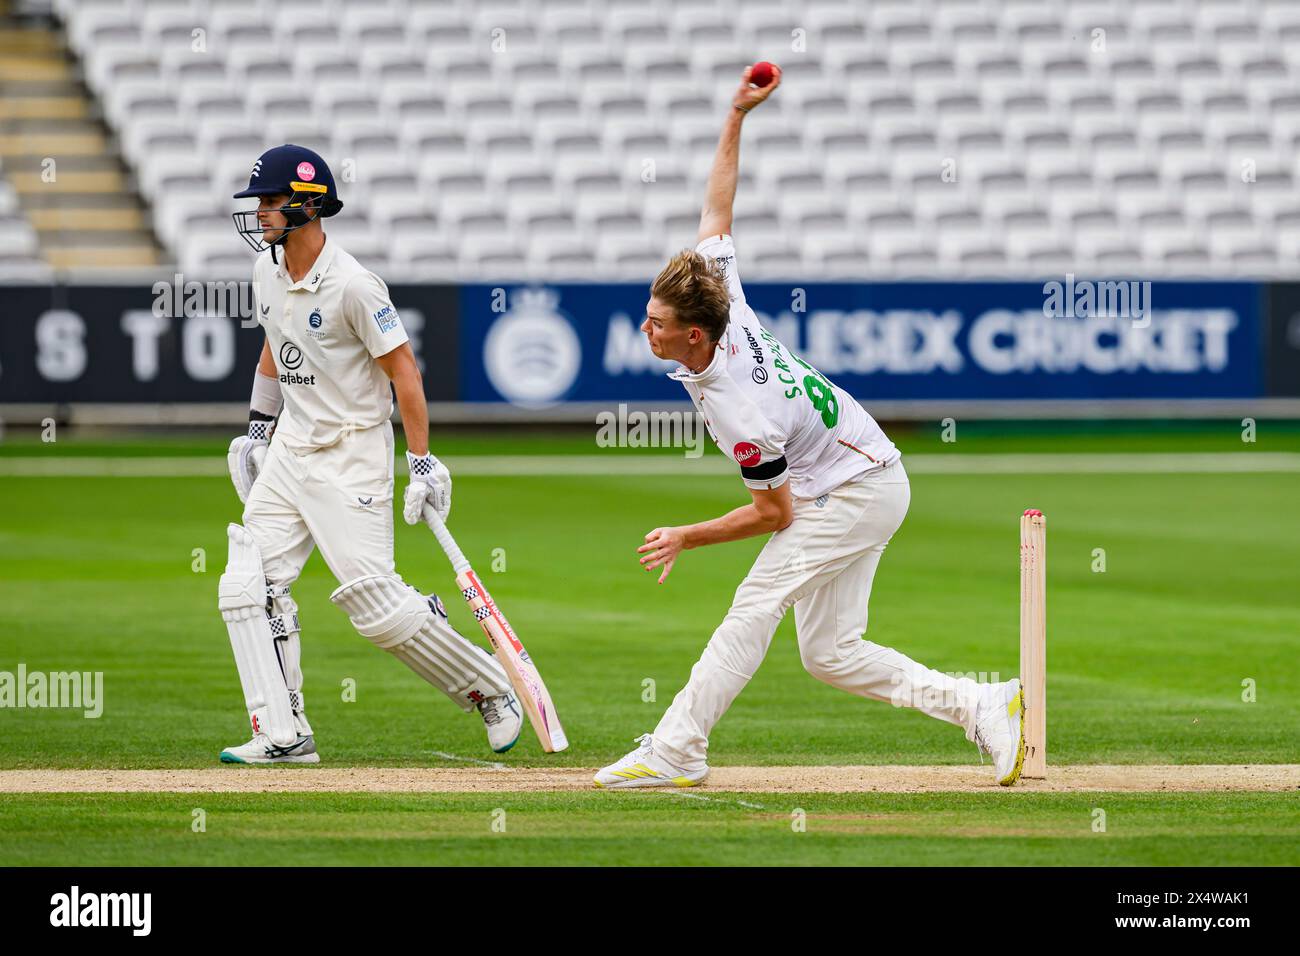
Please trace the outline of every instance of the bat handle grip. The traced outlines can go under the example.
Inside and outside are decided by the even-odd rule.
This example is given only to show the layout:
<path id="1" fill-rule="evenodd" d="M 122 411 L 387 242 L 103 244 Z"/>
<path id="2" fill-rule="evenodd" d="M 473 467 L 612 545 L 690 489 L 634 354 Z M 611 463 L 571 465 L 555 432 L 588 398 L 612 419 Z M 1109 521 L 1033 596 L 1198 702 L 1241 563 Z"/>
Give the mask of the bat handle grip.
<path id="1" fill-rule="evenodd" d="M 470 570 L 471 566 L 447 527 L 432 505 L 426 505 L 423 511 L 423 516 L 451 563 L 456 575 Z"/>

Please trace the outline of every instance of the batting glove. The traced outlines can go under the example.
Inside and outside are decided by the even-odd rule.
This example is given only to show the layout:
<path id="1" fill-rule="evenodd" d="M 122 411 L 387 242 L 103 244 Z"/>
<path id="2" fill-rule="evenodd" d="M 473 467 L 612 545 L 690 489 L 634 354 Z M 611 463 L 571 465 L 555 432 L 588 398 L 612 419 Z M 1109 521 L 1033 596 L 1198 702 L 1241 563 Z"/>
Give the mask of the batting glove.
<path id="1" fill-rule="evenodd" d="M 250 419 L 248 434 L 234 438 L 228 450 L 228 466 L 236 492 L 242 502 L 246 502 L 252 487 L 263 470 L 268 449 L 270 432 L 273 421 Z"/>
<path id="2" fill-rule="evenodd" d="M 431 504 L 444 522 L 449 515 L 451 503 L 452 479 L 446 467 L 435 457 L 430 454 L 416 456 L 409 451 L 406 453 L 411 480 L 406 489 L 403 516 L 407 524 L 414 525 L 423 520 L 422 512 L 426 503 Z"/>

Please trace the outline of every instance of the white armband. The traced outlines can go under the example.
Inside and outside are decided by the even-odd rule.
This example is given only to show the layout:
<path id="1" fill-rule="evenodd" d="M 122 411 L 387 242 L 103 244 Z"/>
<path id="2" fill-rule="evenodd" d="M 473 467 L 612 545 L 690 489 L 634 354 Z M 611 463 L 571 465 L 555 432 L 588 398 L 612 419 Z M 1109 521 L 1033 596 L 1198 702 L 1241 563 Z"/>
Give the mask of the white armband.
<path id="1" fill-rule="evenodd" d="M 250 411 L 260 413 L 273 420 L 279 415 L 283 405 L 283 399 L 281 387 L 277 377 L 264 375 L 259 369 L 255 376 L 250 402 Z"/>

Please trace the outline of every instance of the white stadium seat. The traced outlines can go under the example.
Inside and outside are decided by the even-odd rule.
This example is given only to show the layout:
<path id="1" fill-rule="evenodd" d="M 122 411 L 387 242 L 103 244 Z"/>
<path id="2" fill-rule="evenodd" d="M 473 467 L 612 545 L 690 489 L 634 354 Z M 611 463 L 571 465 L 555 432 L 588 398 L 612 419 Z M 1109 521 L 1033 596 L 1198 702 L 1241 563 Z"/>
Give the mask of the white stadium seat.
<path id="1" fill-rule="evenodd" d="M 329 229 L 396 266 L 426 276 L 487 276 L 498 266 L 517 276 L 619 276 L 661 261 L 664 248 L 692 236 L 719 125 L 742 67 L 760 57 L 782 63 L 787 85 L 746 127 L 736 229 L 762 231 L 771 248 L 745 259 L 748 279 L 805 271 L 819 276 L 990 275 L 1071 261 L 1164 274 L 1249 275 L 1296 260 L 1300 210 L 1293 196 L 1300 169 L 1300 10 L 1294 3 L 1078 0 L 990 3 L 985 0 L 752 0 L 736 11 L 673 0 L 592 3 L 587 0 L 385 0 L 344 2 L 60 0 L 71 47 L 152 213 L 159 237 L 175 261 L 230 269 L 242 262 L 235 236 L 221 244 L 215 219 L 184 228 L 195 201 L 223 217 L 257 153 L 278 141 L 319 148 L 335 169 L 347 210 Z M 0 262 L 21 270 L 33 238 L 11 192 L 0 192 Z M 1098 24 L 1105 28 L 1105 55 L 1093 51 Z M 956 183 L 939 177 L 948 159 L 955 161 Z"/>

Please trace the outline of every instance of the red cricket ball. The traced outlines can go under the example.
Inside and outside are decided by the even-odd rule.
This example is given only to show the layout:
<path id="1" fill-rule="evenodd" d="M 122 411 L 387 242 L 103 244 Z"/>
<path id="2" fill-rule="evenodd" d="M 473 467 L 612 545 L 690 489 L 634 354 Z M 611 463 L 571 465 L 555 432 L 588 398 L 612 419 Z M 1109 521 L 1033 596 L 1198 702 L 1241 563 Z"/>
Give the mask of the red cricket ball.
<path id="1" fill-rule="evenodd" d="M 759 88 L 765 88 L 771 83 L 774 77 L 775 69 L 775 65 L 767 61 L 761 61 L 753 65 L 749 83 Z"/>

